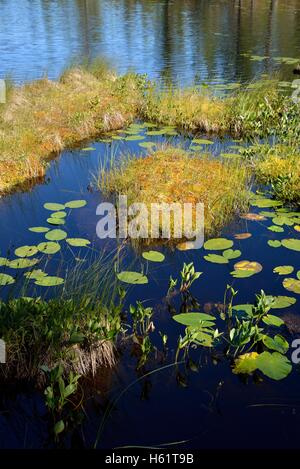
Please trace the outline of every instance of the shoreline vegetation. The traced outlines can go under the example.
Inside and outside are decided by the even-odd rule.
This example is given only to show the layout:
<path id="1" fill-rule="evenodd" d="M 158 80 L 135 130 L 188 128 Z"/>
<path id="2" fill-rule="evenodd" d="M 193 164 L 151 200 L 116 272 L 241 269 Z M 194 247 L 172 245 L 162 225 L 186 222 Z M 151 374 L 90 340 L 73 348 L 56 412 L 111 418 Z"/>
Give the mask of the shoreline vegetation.
<path id="1" fill-rule="evenodd" d="M 288 126 L 292 107 L 290 100 L 281 90 L 278 79 L 262 79 L 243 87 L 229 88 L 227 95 L 222 97 L 215 96 L 210 88 L 205 87 L 185 89 L 161 89 L 144 76 L 131 73 L 119 77 L 101 61 L 96 61 L 88 67 L 76 65 L 65 71 L 57 82 L 43 79 L 18 87 L 8 86 L 7 103 L 0 106 L 0 196 L 31 184 L 34 180 L 43 178 L 47 165 L 47 161 L 66 148 L 71 148 L 85 140 L 125 128 L 135 119 L 145 119 L 158 125 L 167 125 L 196 134 L 200 132 L 212 133 L 220 135 L 229 134 L 235 137 L 260 138 L 275 134 Z"/>

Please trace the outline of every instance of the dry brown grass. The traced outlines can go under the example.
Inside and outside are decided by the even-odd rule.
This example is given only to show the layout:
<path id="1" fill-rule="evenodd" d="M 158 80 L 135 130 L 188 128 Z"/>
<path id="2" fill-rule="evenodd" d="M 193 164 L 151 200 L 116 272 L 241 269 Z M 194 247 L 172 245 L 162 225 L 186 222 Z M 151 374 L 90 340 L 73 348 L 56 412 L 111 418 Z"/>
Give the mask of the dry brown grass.
<path id="1" fill-rule="evenodd" d="M 7 104 L 2 107 L 0 115 L 0 193 L 6 192 L 32 178 L 43 177 L 45 170 L 45 162 L 48 157 L 83 140 L 105 132 L 122 128 L 136 116 L 141 100 L 140 92 L 135 78 L 132 74 L 119 78 L 111 72 L 107 71 L 98 76 L 94 69 L 92 73 L 82 68 L 75 68 L 68 71 L 56 82 L 45 79 L 14 88 L 10 91 Z"/>

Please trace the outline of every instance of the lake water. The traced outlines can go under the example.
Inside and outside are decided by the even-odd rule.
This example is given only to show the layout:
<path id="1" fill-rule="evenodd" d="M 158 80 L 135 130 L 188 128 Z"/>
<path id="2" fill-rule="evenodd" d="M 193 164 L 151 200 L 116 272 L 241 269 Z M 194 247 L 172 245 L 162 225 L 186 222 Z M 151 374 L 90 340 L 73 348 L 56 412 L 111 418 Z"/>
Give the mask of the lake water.
<path id="1" fill-rule="evenodd" d="M 131 69 L 164 80 L 171 80 L 184 84 L 203 81 L 218 83 L 250 80 L 258 75 L 276 70 L 287 79 L 292 78 L 292 65 L 279 65 L 275 57 L 298 57 L 300 52 L 300 5 L 298 1 L 255 0 L 251 1 L 114 1 L 80 0 L 50 1 L 0 0 L 0 77 L 11 74 L 18 83 L 46 74 L 55 79 L 67 64 L 78 58 L 104 56 L 111 60 L 121 73 Z M 234 448 L 252 447 L 289 448 L 298 446 L 300 380 L 296 368 L 286 380 L 276 382 L 266 378 L 246 382 L 232 373 L 228 361 L 212 360 L 196 352 L 195 359 L 200 365 L 197 373 L 180 369 L 181 379 L 172 366 L 134 384 L 119 401 L 101 435 L 99 447 L 134 445 L 150 446 L 175 442 L 182 448 Z M 212 264 L 203 260 L 204 250 L 185 252 L 161 248 L 166 257 L 163 264 L 146 263 L 130 245 L 126 247 L 123 267 L 132 266 L 137 270 L 146 268 L 150 284 L 133 287 L 129 292 L 127 304 L 143 299 L 154 308 L 156 330 L 153 343 L 161 350 L 160 330 L 169 336 L 167 359 L 161 363 L 160 356 L 148 364 L 148 371 L 173 362 L 178 336 L 183 333 L 183 327 L 173 321 L 165 303 L 169 275 L 178 276 L 183 262 L 194 262 L 195 268 L 204 273 L 192 288 L 192 293 L 206 310 L 221 302 L 227 282 L 239 291 L 238 303 L 253 302 L 255 293 L 263 289 L 269 294 L 297 296 L 286 291 L 282 285 L 282 278 L 272 272 L 277 265 L 293 265 L 296 271 L 300 269 L 300 261 L 293 251 L 268 247 L 267 240 L 287 237 L 300 238 L 293 228 L 285 225 L 283 234 L 268 231 L 271 221 L 247 221 L 238 217 L 223 229 L 223 235 L 234 241 L 234 248 L 242 250 L 242 258 L 260 262 L 264 270 L 248 279 L 232 279 L 230 266 Z M 113 152 L 117 157 L 126 151 L 146 155 L 137 142 L 117 141 L 111 143 L 95 141 L 84 143 L 83 148 L 93 147 L 91 151 L 69 150 L 51 163 L 45 179 L 28 191 L 0 199 L 1 239 L 1 255 L 10 255 L 16 247 L 43 241 L 43 235 L 30 232 L 28 228 L 46 224 L 47 212 L 42 206 L 47 202 L 63 203 L 75 199 L 86 199 L 86 207 L 71 212 L 64 227 L 70 235 L 90 239 L 98 252 L 116 248 L 115 244 L 99 240 L 96 235 L 96 208 L 104 196 L 91 188 L 91 183 L 101 161 Z M 42 397 L 28 388 L 22 389 L 1 389 L 0 434 L 0 448 L 48 446 L 48 431 Z M 136 361 L 126 347 L 122 352 L 116 371 L 105 377 L 109 399 L 113 398 L 141 375 L 135 371 Z M 78 433 L 66 442 L 66 446 L 92 446 L 103 414 L 103 400 L 96 396 L 86 404 L 87 420 L 83 427 L 84 438 Z M 47 264 L 47 271 L 55 273 L 64 260 L 69 268 L 77 261 L 66 247 Z M 209 149 L 213 157 L 229 152 L 228 147 L 234 143 L 226 137 L 221 140 L 217 137 Z M 179 143 L 188 148 L 191 142 L 190 136 L 169 137 L 150 137 L 157 142 Z M 236 241 L 233 234 L 246 232 L 253 234 L 249 239 Z M 297 303 L 280 313 L 297 313 Z M 253 60 L 248 54 L 266 58 Z"/>

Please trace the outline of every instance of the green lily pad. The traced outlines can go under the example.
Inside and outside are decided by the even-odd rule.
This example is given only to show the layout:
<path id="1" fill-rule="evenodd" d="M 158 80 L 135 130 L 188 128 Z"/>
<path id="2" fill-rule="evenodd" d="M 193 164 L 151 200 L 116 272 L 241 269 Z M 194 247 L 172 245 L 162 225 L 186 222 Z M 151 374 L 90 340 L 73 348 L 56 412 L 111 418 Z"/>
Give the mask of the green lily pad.
<path id="1" fill-rule="evenodd" d="M 275 380 L 279 380 L 283 379 L 289 375 L 292 369 L 292 364 L 287 358 L 287 357 L 277 352 L 270 353 L 265 351 L 258 356 L 256 362 L 257 360 L 257 368 L 264 374 L 270 378 Z"/>
<path id="2" fill-rule="evenodd" d="M 276 217 L 273 217 L 272 221 L 275 225 L 284 226 L 282 225 L 292 226 L 294 224 L 294 220 L 293 219 L 289 217 L 279 216 L 274 216 Z"/>
<path id="3" fill-rule="evenodd" d="M 272 226 L 268 227 L 268 231 L 269 230 L 273 232 L 284 232 L 284 229 L 280 226 L 274 225 L 270 225 Z"/>
<path id="4" fill-rule="evenodd" d="M 59 212 L 55 212 L 50 216 L 53 218 L 60 218 L 58 219 L 64 218 L 68 215 L 67 214 L 65 211 L 57 211 Z"/>
<path id="5" fill-rule="evenodd" d="M 53 217 L 48 218 L 47 221 L 49 224 L 54 225 L 63 225 L 65 224 L 65 220 L 62 218 L 56 218 L 52 216 Z"/>
<path id="6" fill-rule="evenodd" d="M 75 201 L 70 201 L 65 204 L 65 207 L 68 208 L 72 209 L 81 208 L 85 206 L 86 206 L 87 202 L 84 200 L 73 200 Z"/>
<path id="7" fill-rule="evenodd" d="M 9 259 L 2 257 L 0 257 L 0 266 L 5 266 L 9 265 L 9 261 L 10 263 Z"/>
<path id="8" fill-rule="evenodd" d="M 235 270 L 229 273 L 235 278 L 248 278 L 256 274 L 257 273 L 252 270 Z"/>
<path id="9" fill-rule="evenodd" d="M 57 211 L 64 210 L 65 206 L 63 204 L 55 203 L 45 203 L 44 206 L 44 208 L 50 211 Z"/>
<path id="10" fill-rule="evenodd" d="M 67 238 L 67 234 L 66 232 L 62 230 L 56 229 L 57 230 L 52 230 L 48 232 L 45 234 L 45 238 L 50 241 L 60 241 Z"/>
<path id="11" fill-rule="evenodd" d="M 276 240 L 268 240 L 267 244 L 271 247 L 276 248 L 282 247 L 280 246 L 282 245 L 280 241 Z"/>
<path id="12" fill-rule="evenodd" d="M 19 259 L 15 259 L 9 262 L 9 267 L 13 269 L 23 269 L 31 267 L 35 265 L 39 262 L 39 259 L 31 259 L 25 258 L 21 258 Z"/>
<path id="13" fill-rule="evenodd" d="M 282 205 L 282 202 L 270 199 L 265 198 L 261 198 L 257 199 L 255 198 L 250 201 L 250 204 L 259 208 L 265 208 L 276 207 Z"/>
<path id="14" fill-rule="evenodd" d="M 81 151 L 86 152 L 94 151 L 97 149 L 93 147 L 84 147 L 86 148 L 82 148 Z"/>
<path id="15" fill-rule="evenodd" d="M 140 147 L 148 149 L 152 149 L 156 144 L 154 142 L 146 141 L 147 142 L 142 142 L 138 144 Z"/>
<path id="16" fill-rule="evenodd" d="M 270 337 L 264 334 L 263 338 L 263 342 L 265 346 L 272 350 L 274 350 L 283 354 L 287 353 L 288 349 L 289 349 L 289 345 L 285 338 L 280 335 L 277 335 L 273 338 Z"/>
<path id="17" fill-rule="evenodd" d="M 204 259 L 209 262 L 213 263 L 222 264 L 228 264 L 229 262 L 229 260 L 222 255 L 211 254 L 207 254 L 209 255 L 204 256 Z"/>
<path id="18" fill-rule="evenodd" d="M 128 136 L 123 140 L 128 141 L 133 141 L 144 140 L 145 138 L 145 136 L 139 135 L 130 135 Z"/>
<path id="19" fill-rule="evenodd" d="M 210 145 L 214 144 L 214 142 L 210 140 L 205 139 L 201 139 L 195 138 L 197 139 L 193 139 L 192 144 L 194 143 L 200 145 Z"/>
<path id="20" fill-rule="evenodd" d="M 225 238 L 215 238 L 209 240 L 204 243 L 204 248 L 207 250 L 222 250 L 231 248 L 233 245 L 233 241 L 229 240 Z"/>
<path id="21" fill-rule="evenodd" d="M 186 326 L 190 326 L 194 328 L 201 327 L 209 325 L 213 325 L 216 320 L 217 319 L 213 316 L 205 313 L 184 313 L 182 314 L 174 315 L 173 318 L 175 321 L 181 324 Z M 206 324 L 209 322 L 211 324 Z M 204 322 L 205 324 L 202 323 Z"/>
<path id="22" fill-rule="evenodd" d="M 142 273 L 130 271 L 124 271 L 117 274 L 117 278 L 121 281 L 125 283 L 134 284 L 147 284 L 148 282 L 148 278 L 144 275 Z"/>
<path id="23" fill-rule="evenodd" d="M 282 283 L 284 288 L 295 293 L 300 294 L 300 280 L 292 278 L 285 278 Z"/>
<path id="24" fill-rule="evenodd" d="M 287 238 L 289 239 L 284 239 L 281 241 L 282 245 L 283 246 L 288 249 L 296 251 L 300 251 L 300 241 L 299 239 Z"/>
<path id="25" fill-rule="evenodd" d="M 47 287 L 51 287 L 58 286 L 64 283 L 64 279 L 59 277 L 53 276 L 48 276 L 44 277 L 39 277 L 35 282 L 35 284 L 40 286 Z"/>
<path id="26" fill-rule="evenodd" d="M 223 252 L 223 255 L 225 258 L 230 260 L 235 259 L 241 256 L 241 251 L 239 250 L 228 249 Z"/>
<path id="27" fill-rule="evenodd" d="M 47 254 L 49 255 L 57 253 L 61 248 L 59 244 L 56 242 L 42 242 L 37 246 L 39 251 L 43 253 L 43 254 Z"/>
<path id="28" fill-rule="evenodd" d="M 164 130 L 152 130 L 154 131 L 150 131 L 146 132 L 146 135 L 151 136 L 157 136 L 162 135 L 164 134 Z"/>
<path id="29" fill-rule="evenodd" d="M 24 246 L 17 248 L 15 251 L 15 255 L 19 257 L 25 258 L 26 257 L 31 257 L 35 255 L 38 251 L 37 247 L 35 246 Z"/>
<path id="30" fill-rule="evenodd" d="M 78 238 L 67 238 L 66 241 L 70 246 L 77 247 L 85 247 L 91 244 L 91 243 L 88 239 Z"/>
<path id="31" fill-rule="evenodd" d="M 273 316 L 275 315 L 268 314 L 262 318 L 262 321 L 266 324 L 270 326 L 281 327 L 284 323 L 284 321 L 280 318 L 277 316 Z"/>
<path id="32" fill-rule="evenodd" d="M 45 277 L 48 275 L 45 272 L 40 269 L 36 269 L 38 270 L 35 270 L 24 273 L 24 276 L 29 279 L 33 279 L 36 280 L 43 277 Z"/>
<path id="33" fill-rule="evenodd" d="M 239 316 L 242 312 L 242 315 L 245 315 L 249 317 L 252 317 L 252 312 L 254 305 L 250 304 L 241 304 L 239 305 L 235 305 L 232 307 L 233 311 L 237 313 Z"/>
<path id="34" fill-rule="evenodd" d="M 234 374 L 250 374 L 254 372 L 257 368 L 257 361 L 258 353 L 256 352 L 252 352 L 250 353 L 246 353 L 244 354 L 239 356 L 235 361 L 233 371 Z"/>
<path id="35" fill-rule="evenodd" d="M 151 250 L 146 252 L 146 251 L 142 253 L 143 258 L 149 261 L 156 262 L 163 262 L 165 258 L 165 256 L 160 252 Z"/>
<path id="36" fill-rule="evenodd" d="M 48 229 L 50 228 L 44 227 L 32 227 L 28 229 L 30 230 L 29 231 L 37 233 L 44 233 L 50 230 Z"/>
<path id="37" fill-rule="evenodd" d="M 294 270 L 294 267 L 292 266 L 287 265 L 285 266 L 278 266 L 273 269 L 273 270 L 274 273 L 278 273 L 280 275 L 287 275 L 291 274 Z"/>
<path id="38" fill-rule="evenodd" d="M 14 283 L 15 283 L 15 279 L 11 276 L 7 274 L 1 273 L 0 274 L 0 286 L 5 286 L 10 285 Z"/>
<path id="39" fill-rule="evenodd" d="M 295 304 L 297 300 L 295 298 L 286 296 L 278 296 L 273 298 L 275 298 L 275 301 L 272 306 L 272 309 L 281 309 L 289 307 L 294 304 Z"/>

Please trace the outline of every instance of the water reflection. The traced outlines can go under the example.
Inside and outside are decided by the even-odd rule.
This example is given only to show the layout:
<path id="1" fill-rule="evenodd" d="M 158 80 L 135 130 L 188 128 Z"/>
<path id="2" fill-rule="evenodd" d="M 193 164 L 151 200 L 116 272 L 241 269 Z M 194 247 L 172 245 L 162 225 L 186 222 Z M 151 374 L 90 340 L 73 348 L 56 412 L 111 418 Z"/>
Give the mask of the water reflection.
<path id="1" fill-rule="evenodd" d="M 131 69 L 157 77 L 178 81 L 185 84 L 201 80 L 232 80 L 250 79 L 258 74 L 267 73 L 277 66 L 271 57 L 280 56 L 296 57 L 300 55 L 300 6 L 298 0 L 210 0 L 124 0 L 0 0 L 0 78 L 10 73 L 17 82 L 39 77 L 46 73 L 52 78 L 57 77 L 66 64 L 84 57 L 104 56 L 113 60 L 120 73 Z M 270 57 L 262 62 L 251 61 L 241 53 L 249 52 Z"/>

